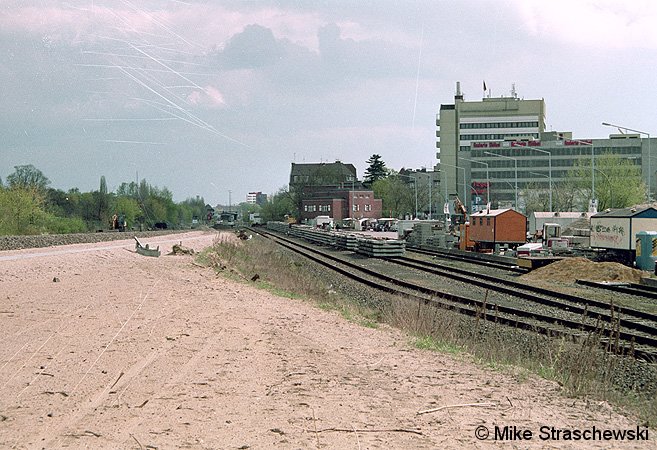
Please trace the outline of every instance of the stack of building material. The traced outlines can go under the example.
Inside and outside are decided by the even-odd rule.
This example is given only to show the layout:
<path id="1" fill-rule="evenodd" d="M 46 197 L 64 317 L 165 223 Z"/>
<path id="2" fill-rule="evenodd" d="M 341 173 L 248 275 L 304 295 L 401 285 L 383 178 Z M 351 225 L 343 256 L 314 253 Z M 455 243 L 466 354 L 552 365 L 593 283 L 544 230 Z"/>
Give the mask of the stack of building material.
<path id="1" fill-rule="evenodd" d="M 591 233 L 590 226 L 590 219 L 583 218 L 568 225 L 566 229 L 562 230 L 562 237 L 568 240 L 569 244 L 576 247 L 590 247 L 590 237 Z"/>
<path id="2" fill-rule="evenodd" d="M 294 232 L 293 230 L 290 234 L 296 237 L 300 237 L 312 243 L 322 245 L 334 245 L 335 241 L 336 233 L 320 229 L 316 229 L 312 227 L 298 226 L 300 227 L 293 227 Z"/>
<path id="3" fill-rule="evenodd" d="M 335 244 L 338 249 L 352 251 L 357 251 L 358 243 L 358 235 L 349 233 L 350 234 L 344 233 L 339 233 L 336 237 L 336 244 Z"/>
<path id="4" fill-rule="evenodd" d="M 316 244 L 328 246 L 335 246 L 336 234 L 337 233 L 333 232 L 320 229 L 317 229 L 312 232 L 311 236 L 308 240 Z"/>
<path id="5" fill-rule="evenodd" d="M 571 234 L 577 236 L 590 236 L 590 219 L 582 218 L 571 223 L 567 226 L 562 229 L 562 235 L 567 234 Z"/>
<path id="6" fill-rule="evenodd" d="M 442 232 L 429 236 L 426 241 L 422 248 L 430 250 L 452 249 L 455 248 L 457 238 L 453 235 Z"/>
<path id="7" fill-rule="evenodd" d="M 282 222 L 268 221 L 266 227 L 269 230 L 276 232 L 283 233 L 287 233 L 289 229 L 289 224 Z"/>
<path id="8" fill-rule="evenodd" d="M 440 234 L 444 233 L 442 223 L 437 221 L 423 221 L 413 224 L 412 232 L 411 232 L 406 239 L 407 245 L 415 247 L 424 247 L 429 239 L 436 234 Z"/>
<path id="9" fill-rule="evenodd" d="M 290 236 L 297 237 L 303 237 L 303 236 L 307 230 L 311 229 L 313 228 L 308 226 L 302 225 L 297 225 L 290 227 L 288 233 Z"/>
<path id="10" fill-rule="evenodd" d="M 403 256 L 405 252 L 405 241 L 401 240 L 368 239 L 359 239 L 357 249 L 356 251 L 369 257 L 394 257 Z"/>

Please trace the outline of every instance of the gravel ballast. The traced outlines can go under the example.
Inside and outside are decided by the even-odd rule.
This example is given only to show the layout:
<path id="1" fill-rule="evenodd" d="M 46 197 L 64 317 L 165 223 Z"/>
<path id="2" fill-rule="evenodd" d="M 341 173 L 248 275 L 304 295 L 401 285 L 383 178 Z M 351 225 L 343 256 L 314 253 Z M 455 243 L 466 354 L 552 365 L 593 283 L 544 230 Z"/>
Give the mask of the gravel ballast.
<path id="1" fill-rule="evenodd" d="M 40 248 L 73 244 L 91 243 L 129 239 L 134 236 L 138 238 L 173 234 L 187 232 L 191 230 L 162 230 L 160 231 L 128 232 L 108 232 L 86 233 L 42 235 L 24 235 L 0 236 L 0 251 L 11 250 L 18 250 L 32 248 Z"/>

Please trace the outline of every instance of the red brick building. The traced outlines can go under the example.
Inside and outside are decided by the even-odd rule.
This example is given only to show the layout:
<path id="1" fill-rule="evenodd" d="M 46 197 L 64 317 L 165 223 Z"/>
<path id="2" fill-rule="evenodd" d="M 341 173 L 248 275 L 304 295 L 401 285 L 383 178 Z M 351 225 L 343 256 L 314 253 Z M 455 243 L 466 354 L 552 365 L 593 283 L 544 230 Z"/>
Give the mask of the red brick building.
<path id="1" fill-rule="evenodd" d="M 382 217 L 382 200 L 374 198 L 373 191 L 358 187 L 350 188 L 339 186 L 305 186 L 302 191 L 303 197 L 301 204 L 301 221 L 313 219 L 319 216 L 330 216 L 336 222 L 347 218 L 364 219 L 362 218 L 377 219 Z"/>

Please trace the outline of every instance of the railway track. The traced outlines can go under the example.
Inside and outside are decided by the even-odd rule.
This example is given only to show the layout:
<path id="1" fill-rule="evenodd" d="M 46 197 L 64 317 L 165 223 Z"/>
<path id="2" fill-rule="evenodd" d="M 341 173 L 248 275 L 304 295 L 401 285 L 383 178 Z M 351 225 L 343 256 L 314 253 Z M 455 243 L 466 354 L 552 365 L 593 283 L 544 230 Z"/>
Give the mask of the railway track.
<path id="1" fill-rule="evenodd" d="M 585 286 L 601 289 L 632 295 L 654 299 L 657 299 L 657 288 L 650 286 L 633 283 L 606 283 L 594 282 L 586 280 L 577 280 L 576 283 Z"/>
<path id="2" fill-rule="evenodd" d="M 482 299 L 454 294 L 447 291 L 408 281 L 402 277 L 391 275 L 390 270 L 372 269 L 359 264 L 348 255 L 323 250 L 316 246 L 300 242 L 269 231 L 255 230 L 254 231 L 288 249 L 352 279 L 374 288 L 416 299 L 425 303 L 504 325 L 530 330 L 551 336 L 569 336 L 575 339 L 594 333 L 603 333 L 602 343 L 608 347 L 613 343 L 617 351 L 650 361 L 657 360 L 657 320 L 636 318 L 628 319 L 626 308 L 621 319 L 617 311 L 604 312 L 602 302 L 591 301 L 580 305 L 572 299 L 568 302 L 549 296 L 547 290 L 539 296 L 537 292 L 525 289 L 517 296 L 518 286 L 504 287 L 498 278 L 495 285 L 489 280 L 441 270 L 428 264 L 417 263 L 406 258 L 396 258 L 380 260 L 380 264 L 396 264 L 413 270 L 447 277 L 452 280 L 464 283 L 511 297 L 516 300 L 488 299 L 488 291 Z"/>
<path id="3" fill-rule="evenodd" d="M 624 327 L 650 335 L 657 334 L 657 314 L 629 308 L 614 307 L 614 313 L 608 303 L 529 285 L 522 283 L 489 275 L 470 272 L 466 270 L 425 261 L 404 257 L 399 258 L 388 258 L 390 262 L 424 271 L 455 280 L 461 281 L 544 305 L 569 311 L 578 314 L 591 315 L 611 324 L 617 315 L 624 315 L 622 322 Z M 657 344 L 657 338 L 653 341 L 645 341 L 650 345 Z"/>
<path id="4" fill-rule="evenodd" d="M 516 261 L 504 261 L 500 260 L 496 261 L 475 255 L 467 255 L 445 251 L 435 250 L 428 250 L 412 247 L 414 248 L 407 248 L 407 252 L 420 254 L 451 260 L 470 263 L 486 267 L 498 269 L 518 274 L 524 274 L 529 272 L 526 268 L 518 267 Z"/>

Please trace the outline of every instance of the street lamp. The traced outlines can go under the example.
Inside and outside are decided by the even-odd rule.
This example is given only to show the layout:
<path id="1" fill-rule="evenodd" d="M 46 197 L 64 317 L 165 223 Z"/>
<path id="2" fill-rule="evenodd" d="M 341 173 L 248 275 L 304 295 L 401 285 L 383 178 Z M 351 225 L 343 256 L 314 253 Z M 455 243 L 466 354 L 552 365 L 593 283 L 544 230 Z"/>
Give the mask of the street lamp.
<path id="1" fill-rule="evenodd" d="M 487 190 L 487 203 L 490 202 L 490 184 L 489 169 L 489 165 L 488 163 L 470 159 L 460 157 L 460 159 L 471 162 L 472 163 L 476 163 L 481 164 L 486 166 L 486 170 Z"/>
<path id="2" fill-rule="evenodd" d="M 547 175 L 535 172 L 529 172 L 529 174 L 539 176 L 548 178 L 548 176 Z M 550 200 L 549 207 L 551 213 L 552 211 L 552 196 L 550 195 Z M 551 194 L 551 183 L 550 184 L 550 194 Z M 551 179 L 549 180 L 551 181 Z"/>
<path id="3" fill-rule="evenodd" d="M 591 201 L 590 207 L 592 207 L 595 201 L 595 162 L 594 155 L 595 157 L 594 151 L 595 147 L 592 141 L 590 142 L 581 140 L 573 139 L 569 139 L 569 141 L 576 142 L 579 144 L 590 145 L 591 147 L 591 153 L 592 167 L 591 171 L 592 177 Z"/>
<path id="4" fill-rule="evenodd" d="M 499 154 L 490 152 L 484 152 L 485 154 L 489 154 L 489 155 L 501 157 L 509 159 L 514 160 L 515 166 L 515 205 L 516 211 L 518 208 L 518 186 L 517 182 L 518 182 L 517 162 L 517 158 L 512 157 Z"/>
<path id="5" fill-rule="evenodd" d="M 549 209 L 551 213 L 553 211 L 552 194 L 552 161 L 551 152 L 534 147 L 525 147 L 528 148 L 528 149 L 547 154 L 549 159 Z"/>
<path id="6" fill-rule="evenodd" d="M 405 175 L 398 173 L 395 175 L 402 177 L 408 178 L 414 180 L 415 200 L 415 218 L 417 218 L 418 214 L 418 200 L 417 181 L 417 177 L 415 176 L 412 177 L 408 175 Z"/>
<path id="7" fill-rule="evenodd" d="M 505 180 L 501 179 L 496 179 L 496 182 L 505 183 L 511 187 L 512 188 L 514 188 L 514 184 L 511 183 Z"/>
<path id="8" fill-rule="evenodd" d="M 602 125 L 616 128 L 620 130 L 624 130 L 646 135 L 648 139 L 648 175 L 647 179 L 648 183 L 648 202 L 651 202 L 652 195 L 651 194 L 651 155 L 650 138 L 650 134 L 646 132 L 633 129 L 612 124 L 603 121 Z"/>
<path id="9" fill-rule="evenodd" d="M 463 180 L 464 197 L 463 202 L 464 206 L 467 212 L 467 198 L 468 194 L 466 186 L 467 186 L 466 181 L 466 175 L 465 168 L 448 164 L 441 161 L 440 164 L 443 165 L 450 167 L 453 167 L 464 171 Z"/>
<path id="10" fill-rule="evenodd" d="M 433 176 L 434 172 L 432 171 L 426 173 L 429 175 L 428 179 L 429 183 L 429 220 L 432 220 L 432 190 L 434 178 Z"/>
<path id="11" fill-rule="evenodd" d="M 610 180 L 609 175 L 599 169 L 594 169 L 597 170 L 600 174 L 604 175 L 608 185 L 608 189 L 610 194 L 610 203 L 609 208 L 613 208 L 613 191 Z"/>

